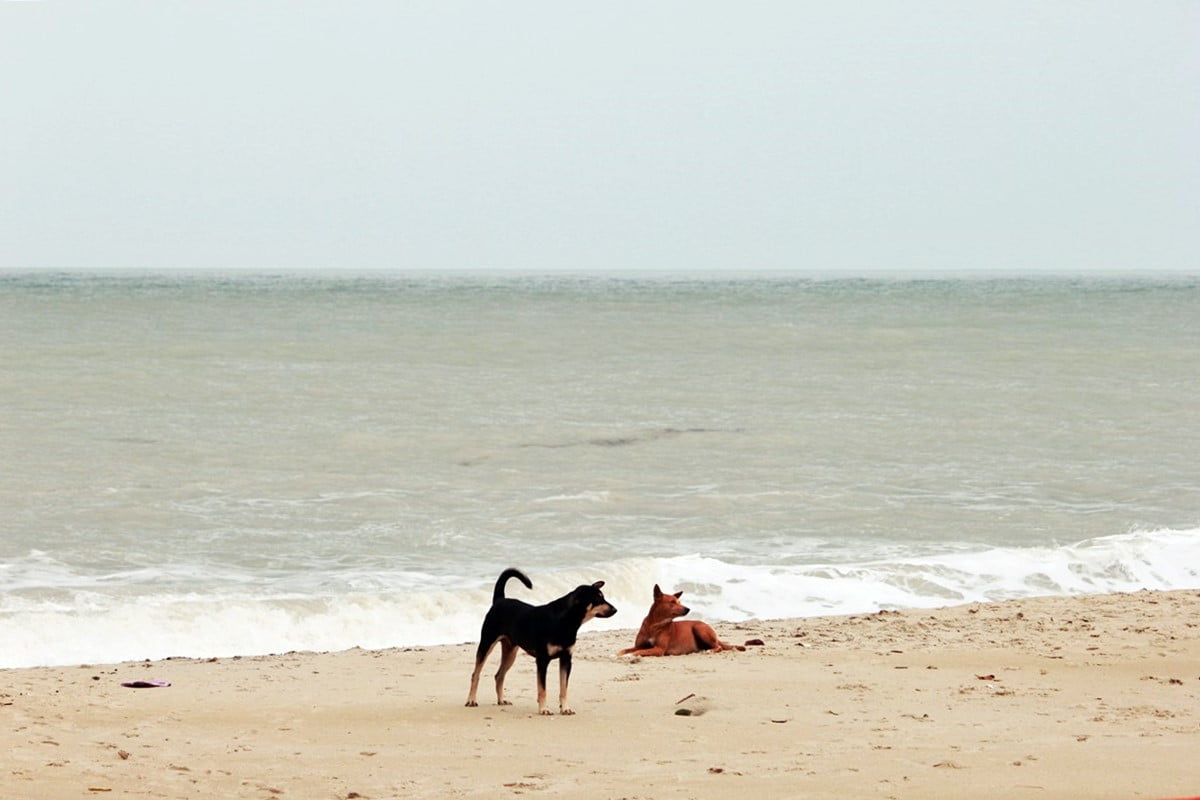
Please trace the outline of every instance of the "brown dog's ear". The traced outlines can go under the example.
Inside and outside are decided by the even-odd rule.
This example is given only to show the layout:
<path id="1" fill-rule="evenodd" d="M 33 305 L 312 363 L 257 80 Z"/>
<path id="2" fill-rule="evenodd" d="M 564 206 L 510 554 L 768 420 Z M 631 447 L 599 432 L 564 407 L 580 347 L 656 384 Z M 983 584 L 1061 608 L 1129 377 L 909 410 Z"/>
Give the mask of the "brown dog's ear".
<path id="1" fill-rule="evenodd" d="M 653 596 L 655 600 L 658 600 L 663 594 L 658 584 L 655 584 L 653 590 Z"/>
<path id="2" fill-rule="evenodd" d="M 679 591 L 674 594 L 674 598 L 678 599 L 682 596 L 683 592 L 682 590 Z"/>
<path id="3" fill-rule="evenodd" d="M 593 584 L 593 588 L 600 589 L 604 586 L 605 581 L 598 581 Z"/>

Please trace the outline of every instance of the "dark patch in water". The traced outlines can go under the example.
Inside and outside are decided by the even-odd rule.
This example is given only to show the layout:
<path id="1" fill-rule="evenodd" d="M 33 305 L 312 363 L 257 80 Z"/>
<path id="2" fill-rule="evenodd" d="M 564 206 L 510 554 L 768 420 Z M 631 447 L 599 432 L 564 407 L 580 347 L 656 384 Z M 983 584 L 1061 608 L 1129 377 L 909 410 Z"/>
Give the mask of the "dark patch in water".
<path id="1" fill-rule="evenodd" d="M 644 434 L 635 436 L 605 437 L 600 437 L 584 440 L 560 443 L 527 443 L 518 445 L 523 448 L 535 447 L 553 449 L 582 446 L 615 447 L 620 447 L 688 434 L 727 433 L 739 433 L 743 429 L 723 429 L 691 428 L 685 429 L 666 428 L 650 431 Z"/>

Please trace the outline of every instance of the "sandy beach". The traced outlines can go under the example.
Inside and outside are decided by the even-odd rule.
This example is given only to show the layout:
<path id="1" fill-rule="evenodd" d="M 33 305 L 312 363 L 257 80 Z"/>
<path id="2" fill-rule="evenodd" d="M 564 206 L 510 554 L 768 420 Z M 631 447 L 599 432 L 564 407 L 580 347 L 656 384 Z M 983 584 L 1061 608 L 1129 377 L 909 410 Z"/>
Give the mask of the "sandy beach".
<path id="1" fill-rule="evenodd" d="M 533 660 L 522 656 L 508 678 L 509 707 L 497 707 L 490 689 L 497 655 L 489 662 L 479 708 L 464 708 L 474 645 L 200 660 L 187 659 L 0 671 L 0 798 L 348 798 L 566 796 L 585 798 L 847 798 L 1164 798 L 1200 795 L 1200 591 L 1178 591 L 1024 600 L 923 611 L 717 625 L 721 637 L 731 642 L 762 641 L 742 652 L 638 660 L 614 655 L 633 638 L 629 631 L 586 634 L 579 640 L 570 690 L 575 716 L 537 716 Z M 160 688 L 125 688 L 130 681 L 169 681 Z M 624 609 L 631 629 L 646 609 Z"/>

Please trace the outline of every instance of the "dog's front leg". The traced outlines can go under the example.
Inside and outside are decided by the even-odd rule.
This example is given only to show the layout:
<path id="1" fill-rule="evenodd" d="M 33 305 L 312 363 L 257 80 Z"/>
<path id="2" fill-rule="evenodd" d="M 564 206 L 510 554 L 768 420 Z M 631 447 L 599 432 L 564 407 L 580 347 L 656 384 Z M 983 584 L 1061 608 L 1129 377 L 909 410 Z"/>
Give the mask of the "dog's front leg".
<path id="1" fill-rule="evenodd" d="M 661 656 L 666 655 L 666 651 L 664 647 L 650 646 L 645 648 L 627 648 L 618 652 L 617 655 L 652 656 Z"/>
<path id="2" fill-rule="evenodd" d="M 568 703 L 568 686 L 572 663 L 572 651 L 568 648 L 563 651 L 560 656 L 559 667 L 559 703 L 560 713 L 564 715 L 570 715 L 574 714 Z"/>

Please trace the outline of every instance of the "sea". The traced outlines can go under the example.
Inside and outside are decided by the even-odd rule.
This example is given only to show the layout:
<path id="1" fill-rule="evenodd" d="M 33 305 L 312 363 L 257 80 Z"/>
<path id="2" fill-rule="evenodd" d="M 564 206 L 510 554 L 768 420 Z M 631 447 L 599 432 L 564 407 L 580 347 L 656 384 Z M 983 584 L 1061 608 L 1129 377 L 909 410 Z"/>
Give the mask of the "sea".
<path id="1" fill-rule="evenodd" d="M 579 584 L 600 581 L 619 614 L 589 629 L 637 628 L 655 586 L 682 592 L 695 617 L 718 623 L 925 608 L 1034 596 L 1200 588 L 1200 276 L 1183 274 L 1026 275 L 320 272 L 65 272 L 0 271 L 0 667 L 109 663 L 131 660 L 423 646 L 474 641 L 500 571 L 517 566 L 533 580 L 532 592 L 510 580 L 508 595 L 545 603 Z"/>

